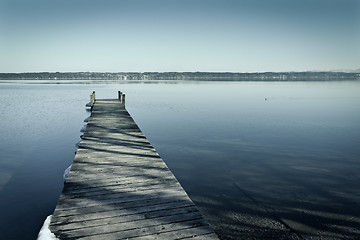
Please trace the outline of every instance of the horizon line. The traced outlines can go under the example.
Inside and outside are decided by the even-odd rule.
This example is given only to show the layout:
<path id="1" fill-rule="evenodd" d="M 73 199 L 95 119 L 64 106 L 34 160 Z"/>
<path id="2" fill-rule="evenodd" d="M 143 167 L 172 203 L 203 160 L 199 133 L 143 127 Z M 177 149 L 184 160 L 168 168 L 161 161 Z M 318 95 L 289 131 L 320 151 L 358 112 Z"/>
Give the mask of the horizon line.
<path id="1" fill-rule="evenodd" d="M 220 73 L 242 74 L 263 73 L 320 73 L 324 72 L 343 73 L 360 73 L 360 68 L 356 69 L 350 70 L 316 70 L 294 71 L 254 71 L 250 72 L 230 71 L 37 71 L 31 72 L 33 71 L 27 72 L 0 72 L 0 74 L 27 74 L 48 73 L 136 73 L 140 74 L 149 73 L 217 73 L 222 74 Z"/>

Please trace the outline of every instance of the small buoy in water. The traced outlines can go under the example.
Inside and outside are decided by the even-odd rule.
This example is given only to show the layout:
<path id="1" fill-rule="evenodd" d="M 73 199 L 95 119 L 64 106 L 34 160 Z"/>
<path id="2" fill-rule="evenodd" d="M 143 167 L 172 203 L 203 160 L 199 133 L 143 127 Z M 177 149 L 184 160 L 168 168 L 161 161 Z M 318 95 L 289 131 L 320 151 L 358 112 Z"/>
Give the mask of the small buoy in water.
<path id="1" fill-rule="evenodd" d="M 267 98 L 265 98 L 265 101 L 267 101 Z"/>

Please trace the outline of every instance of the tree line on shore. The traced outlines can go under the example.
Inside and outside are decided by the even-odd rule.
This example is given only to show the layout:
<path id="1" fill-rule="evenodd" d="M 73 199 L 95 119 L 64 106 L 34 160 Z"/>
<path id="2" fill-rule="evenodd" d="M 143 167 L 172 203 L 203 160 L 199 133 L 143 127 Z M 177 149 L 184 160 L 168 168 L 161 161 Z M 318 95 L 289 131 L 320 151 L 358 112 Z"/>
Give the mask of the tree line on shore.
<path id="1" fill-rule="evenodd" d="M 320 80 L 324 81 L 329 80 L 360 80 L 360 73 L 336 72 L 270 72 L 248 73 L 222 72 L 120 72 L 116 73 L 104 72 L 30 72 L 28 73 L 0 73 L 0 79 L 5 80 L 53 80 L 61 79 L 64 80 L 124 80 L 208 80 L 219 81 L 223 80 L 230 81 L 254 81 L 258 80 L 265 81 L 293 81 Z"/>

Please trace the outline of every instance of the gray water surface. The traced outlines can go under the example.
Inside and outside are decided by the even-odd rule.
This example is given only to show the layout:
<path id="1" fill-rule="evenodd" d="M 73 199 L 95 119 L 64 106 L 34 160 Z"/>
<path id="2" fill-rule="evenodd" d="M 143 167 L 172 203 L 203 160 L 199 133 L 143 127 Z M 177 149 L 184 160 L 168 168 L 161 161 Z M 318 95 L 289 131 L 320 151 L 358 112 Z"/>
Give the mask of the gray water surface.
<path id="1" fill-rule="evenodd" d="M 62 173 L 72 163 L 85 118 L 90 115 L 84 107 L 94 89 L 98 98 L 116 98 L 118 89 L 126 93 L 126 107 L 134 119 L 218 234 L 223 239 L 359 239 L 360 235 L 360 81 L 308 82 L 222 82 L 162 81 L 105 83 L 60 81 L 56 83 L 37 81 L 19 81 L 7 83 L 3 81 L 0 85 L 0 137 L 0 239 L 35 239 L 44 219 L 53 212 L 63 185 Z"/>

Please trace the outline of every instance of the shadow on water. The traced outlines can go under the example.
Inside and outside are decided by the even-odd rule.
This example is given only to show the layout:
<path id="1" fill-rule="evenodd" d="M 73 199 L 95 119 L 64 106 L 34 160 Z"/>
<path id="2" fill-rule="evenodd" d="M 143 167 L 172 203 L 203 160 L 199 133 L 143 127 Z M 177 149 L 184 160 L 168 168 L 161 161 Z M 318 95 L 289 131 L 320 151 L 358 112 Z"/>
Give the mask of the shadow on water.
<path id="1" fill-rule="evenodd" d="M 267 159 L 267 161 L 258 162 L 244 161 L 240 169 L 228 170 L 228 174 L 216 177 L 213 183 L 203 181 L 207 184 L 194 186 L 185 178 L 180 180 L 194 202 L 205 215 L 222 239 L 293 239 L 283 233 L 294 233 L 293 237 L 301 239 L 360 239 L 360 233 L 360 195 L 358 191 L 360 181 L 358 176 L 349 173 L 345 174 L 338 165 L 330 163 L 315 170 L 305 169 L 301 172 L 292 165 L 304 166 L 304 163 L 286 163 L 285 159 L 279 160 L 280 165 Z M 194 191 L 202 187 L 201 193 Z M 321 173 L 320 169 L 326 169 L 325 173 Z M 217 181 L 225 184 L 217 185 Z M 232 171 L 237 171 L 235 177 Z M 197 174 L 202 175 L 199 171 Z"/>

